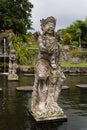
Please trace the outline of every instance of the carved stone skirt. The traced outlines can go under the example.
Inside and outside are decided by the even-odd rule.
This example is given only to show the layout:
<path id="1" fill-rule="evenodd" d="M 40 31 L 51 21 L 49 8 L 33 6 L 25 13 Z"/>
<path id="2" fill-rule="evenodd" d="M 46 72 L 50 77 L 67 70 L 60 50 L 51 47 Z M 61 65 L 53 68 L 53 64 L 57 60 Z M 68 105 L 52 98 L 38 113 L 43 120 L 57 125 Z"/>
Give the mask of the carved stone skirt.
<path id="1" fill-rule="evenodd" d="M 46 79 L 50 74 L 50 67 L 49 62 L 43 59 L 42 59 L 38 60 L 38 61 L 35 66 L 35 74 L 38 75 L 39 78 L 42 79 Z"/>

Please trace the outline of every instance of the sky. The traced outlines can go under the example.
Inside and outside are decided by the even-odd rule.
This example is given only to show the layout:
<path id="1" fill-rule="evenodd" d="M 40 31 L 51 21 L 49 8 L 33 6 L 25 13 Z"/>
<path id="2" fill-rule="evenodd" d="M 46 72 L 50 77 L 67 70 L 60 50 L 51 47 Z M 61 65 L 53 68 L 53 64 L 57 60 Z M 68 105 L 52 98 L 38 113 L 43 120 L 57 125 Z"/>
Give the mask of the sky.
<path id="1" fill-rule="evenodd" d="M 81 20 L 84 21 L 87 15 L 87 0 L 29 0 L 34 6 L 31 13 L 32 13 L 32 17 L 31 19 L 33 22 L 34 31 L 38 31 L 42 30 L 40 28 L 40 21 L 43 17 L 44 19 L 50 16 L 54 16 L 56 20 L 56 26 L 55 30 L 56 30 L 67 27 L 68 26 L 77 20 Z"/>

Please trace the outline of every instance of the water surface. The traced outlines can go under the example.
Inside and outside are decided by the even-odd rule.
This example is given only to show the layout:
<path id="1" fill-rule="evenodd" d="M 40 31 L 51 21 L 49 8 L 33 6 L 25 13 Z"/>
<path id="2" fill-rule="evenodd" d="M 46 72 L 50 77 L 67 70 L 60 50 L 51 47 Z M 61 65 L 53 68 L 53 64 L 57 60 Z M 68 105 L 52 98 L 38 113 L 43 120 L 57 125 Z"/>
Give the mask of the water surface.
<path id="1" fill-rule="evenodd" d="M 63 109 L 65 113 L 68 117 L 68 121 L 67 122 L 59 123 L 51 123 L 38 125 L 32 120 L 31 119 L 28 113 L 28 110 L 30 105 L 31 97 L 31 93 L 29 92 L 17 92 L 15 88 L 21 86 L 29 86 L 33 85 L 34 79 L 34 77 L 32 76 L 24 76 L 23 74 L 19 76 L 19 81 L 8 81 L 7 79 L 7 75 L 0 75 L 0 88 L 4 89 L 3 90 L 3 93 L 0 93 L 0 130 L 87 130 L 87 90 L 77 88 L 75 85 L 78 84 L 87 84 L 87 76 L 66 76 L 66 80 L 64 83 L 64 85 L 66 85 L 70 87 L 70 89 L 68 90 L 63 90 L 60 95 L 58 103 Z"/>

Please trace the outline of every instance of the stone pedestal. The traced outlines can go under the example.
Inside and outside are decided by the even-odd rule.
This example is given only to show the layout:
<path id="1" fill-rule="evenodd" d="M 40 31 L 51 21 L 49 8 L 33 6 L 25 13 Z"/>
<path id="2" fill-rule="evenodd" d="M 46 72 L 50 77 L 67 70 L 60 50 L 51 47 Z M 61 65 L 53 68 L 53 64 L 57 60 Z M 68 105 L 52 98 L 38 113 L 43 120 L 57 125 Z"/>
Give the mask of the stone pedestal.
<path id="1" fill-rule="evenodd" d="M 10 48 L 9 61 L 9 67 L 8 76 L 8 80 L 12 80 L 10 81 L 14 80 L 18 80 L 17 69 L 18 68 L 17 61 L 17 57 L 16 52 L 13 46 L 11 47 L 13 48 Z"/>
<path id="2" fill-rule="evenodd" d="M 39 123 L 43 123 L 54 122 L 63 122 L 68 120 L 66 119 L 68 119 L 66 115 L 58 116 L 46 118 L 40 118 L 40 119 L 35 116 L 32 112 L 33 111 L 29 110 L 29 113 L 31 116 L 35 121 L 35 122 Z"/>
<path id="3" fill-rule="evenodd" d="M 18 75 L 16 74 L 8 74 L 8 80 L 11 81 L 18 81 Z"/>

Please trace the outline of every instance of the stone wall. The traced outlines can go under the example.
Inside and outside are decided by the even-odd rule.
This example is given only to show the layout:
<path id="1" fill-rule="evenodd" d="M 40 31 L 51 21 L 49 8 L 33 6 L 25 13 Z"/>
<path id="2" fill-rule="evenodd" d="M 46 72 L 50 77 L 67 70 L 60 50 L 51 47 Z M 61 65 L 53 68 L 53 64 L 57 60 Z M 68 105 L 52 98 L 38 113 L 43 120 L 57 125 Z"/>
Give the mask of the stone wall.
<path id="1" fill-rule="evenodd" d="M 64 73 L 71 74 L 87 74 L 87 67 L 62 67 Z M 26 66 L 19 66 L 19 71 L 23 73 L 34 73 L 34 67 Z"/>
<path id="2" fill-rule="evenodd" d="M 87 74 L 87 67 L 64 67 L 62 68 L 64 73 L 68 73 L 81 74 Z"/>

